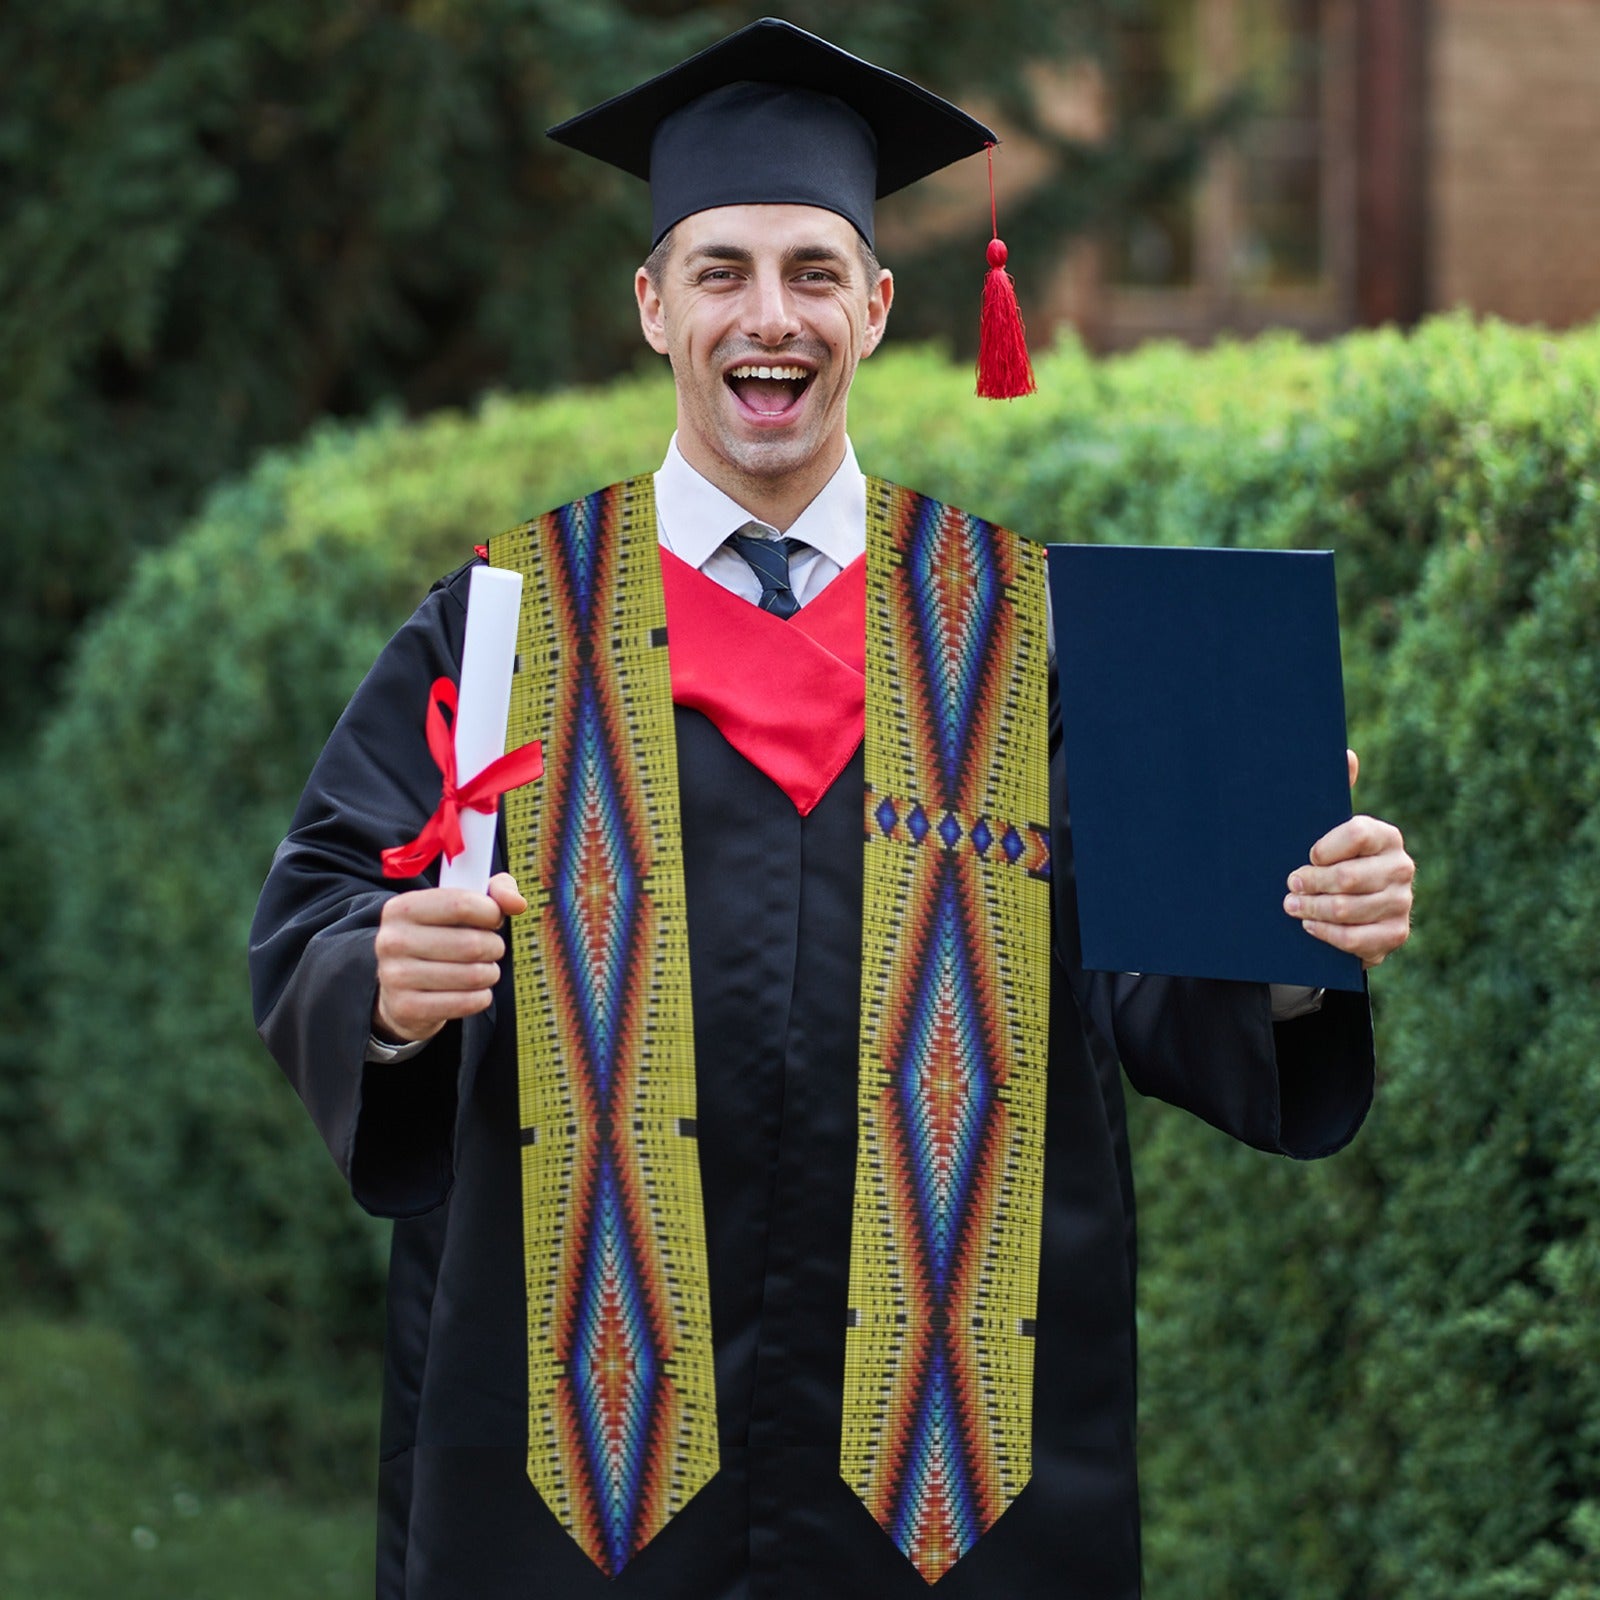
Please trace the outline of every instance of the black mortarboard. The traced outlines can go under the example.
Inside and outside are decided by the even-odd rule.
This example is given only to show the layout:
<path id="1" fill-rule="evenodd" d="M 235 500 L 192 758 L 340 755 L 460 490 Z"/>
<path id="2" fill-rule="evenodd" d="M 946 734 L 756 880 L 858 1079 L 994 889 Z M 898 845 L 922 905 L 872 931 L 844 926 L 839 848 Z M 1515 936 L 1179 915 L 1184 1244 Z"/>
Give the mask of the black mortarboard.
<path id="1" fill-rule="evenodd" d="M 654 243 L 686 215 L 720 206 L 759 203 L 809 204 L 839 213 L 873 243 L 873 201 L 996 142 L 995 133 L 944 99 L 782 20 L 768 18 L 750 24 L 662 74 L 548 130 L 557 141 L 650 181 Z"/>

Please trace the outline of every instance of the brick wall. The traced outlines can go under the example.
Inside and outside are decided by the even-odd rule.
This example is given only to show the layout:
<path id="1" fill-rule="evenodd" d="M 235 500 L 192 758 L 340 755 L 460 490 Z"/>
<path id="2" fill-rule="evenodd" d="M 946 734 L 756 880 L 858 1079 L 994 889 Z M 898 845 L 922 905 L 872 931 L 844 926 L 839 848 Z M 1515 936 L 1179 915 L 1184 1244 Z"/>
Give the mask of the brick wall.
<path id="1" fill-rule="evenodd" d="M 1563 326 L 1600 316 L 1600 0 L 1434 0 L 1430 68 L 1430 302 L 1439 308 L 1461 305 L 1517 320 Z"/>

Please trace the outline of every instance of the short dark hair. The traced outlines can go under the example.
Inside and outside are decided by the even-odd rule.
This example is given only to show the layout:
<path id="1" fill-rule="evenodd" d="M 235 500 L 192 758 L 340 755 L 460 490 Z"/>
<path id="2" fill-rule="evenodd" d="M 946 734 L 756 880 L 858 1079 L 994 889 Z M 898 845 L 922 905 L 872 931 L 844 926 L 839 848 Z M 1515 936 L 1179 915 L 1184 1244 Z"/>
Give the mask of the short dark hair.
<path id="1" fill-rule="evenodd" d="M 659 293 L 663 274 L 671 253 L 674 241 L 675 229 L 669 228 L 652 249 L 643 264 L 643 268 L 652 287 Z"/>

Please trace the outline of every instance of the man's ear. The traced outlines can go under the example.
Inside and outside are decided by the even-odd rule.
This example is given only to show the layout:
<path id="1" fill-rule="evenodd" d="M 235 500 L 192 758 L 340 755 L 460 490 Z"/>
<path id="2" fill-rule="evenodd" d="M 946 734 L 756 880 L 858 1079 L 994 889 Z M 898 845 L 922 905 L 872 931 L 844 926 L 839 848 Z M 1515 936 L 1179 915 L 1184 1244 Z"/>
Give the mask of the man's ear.
<path id="1" fill-rule="evenodd" d="M 642 332 L 647 342 L 657 354 L 668 355 L 668 345 L 666 340 L 664 310 L 661 297 L 642 265 L 636 272 L 635 288 Z"/>
<path id="2" fill-rule="evenodd" d="M 863 359 L 871 354 L 882 340 L 894 293 L 894 283 L 892 273 L 886 269 L 881 269 L 877 282 L 869 294 L 868 317 L 862 344 L 861 355 Z"/>

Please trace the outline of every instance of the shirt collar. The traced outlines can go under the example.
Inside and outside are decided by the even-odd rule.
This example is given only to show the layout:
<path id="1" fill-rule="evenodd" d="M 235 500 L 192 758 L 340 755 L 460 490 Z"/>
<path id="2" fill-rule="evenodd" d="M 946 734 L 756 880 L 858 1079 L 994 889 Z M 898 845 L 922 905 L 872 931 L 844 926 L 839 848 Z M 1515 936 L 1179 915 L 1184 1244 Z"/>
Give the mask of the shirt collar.
<path id="1" fill-rule="evenodd" d="M 661 543 L 690 566 L 701 567 L 735 531 L 756 518 L 692 467 L 680 453 L 675 433 L 654 482 Z M 848 438 L 843 459 L 837 471 L 786 532 L 832 559 L 842 569 L 862 554 L 865 547 L 866 490 L 864 478 Z"/>

